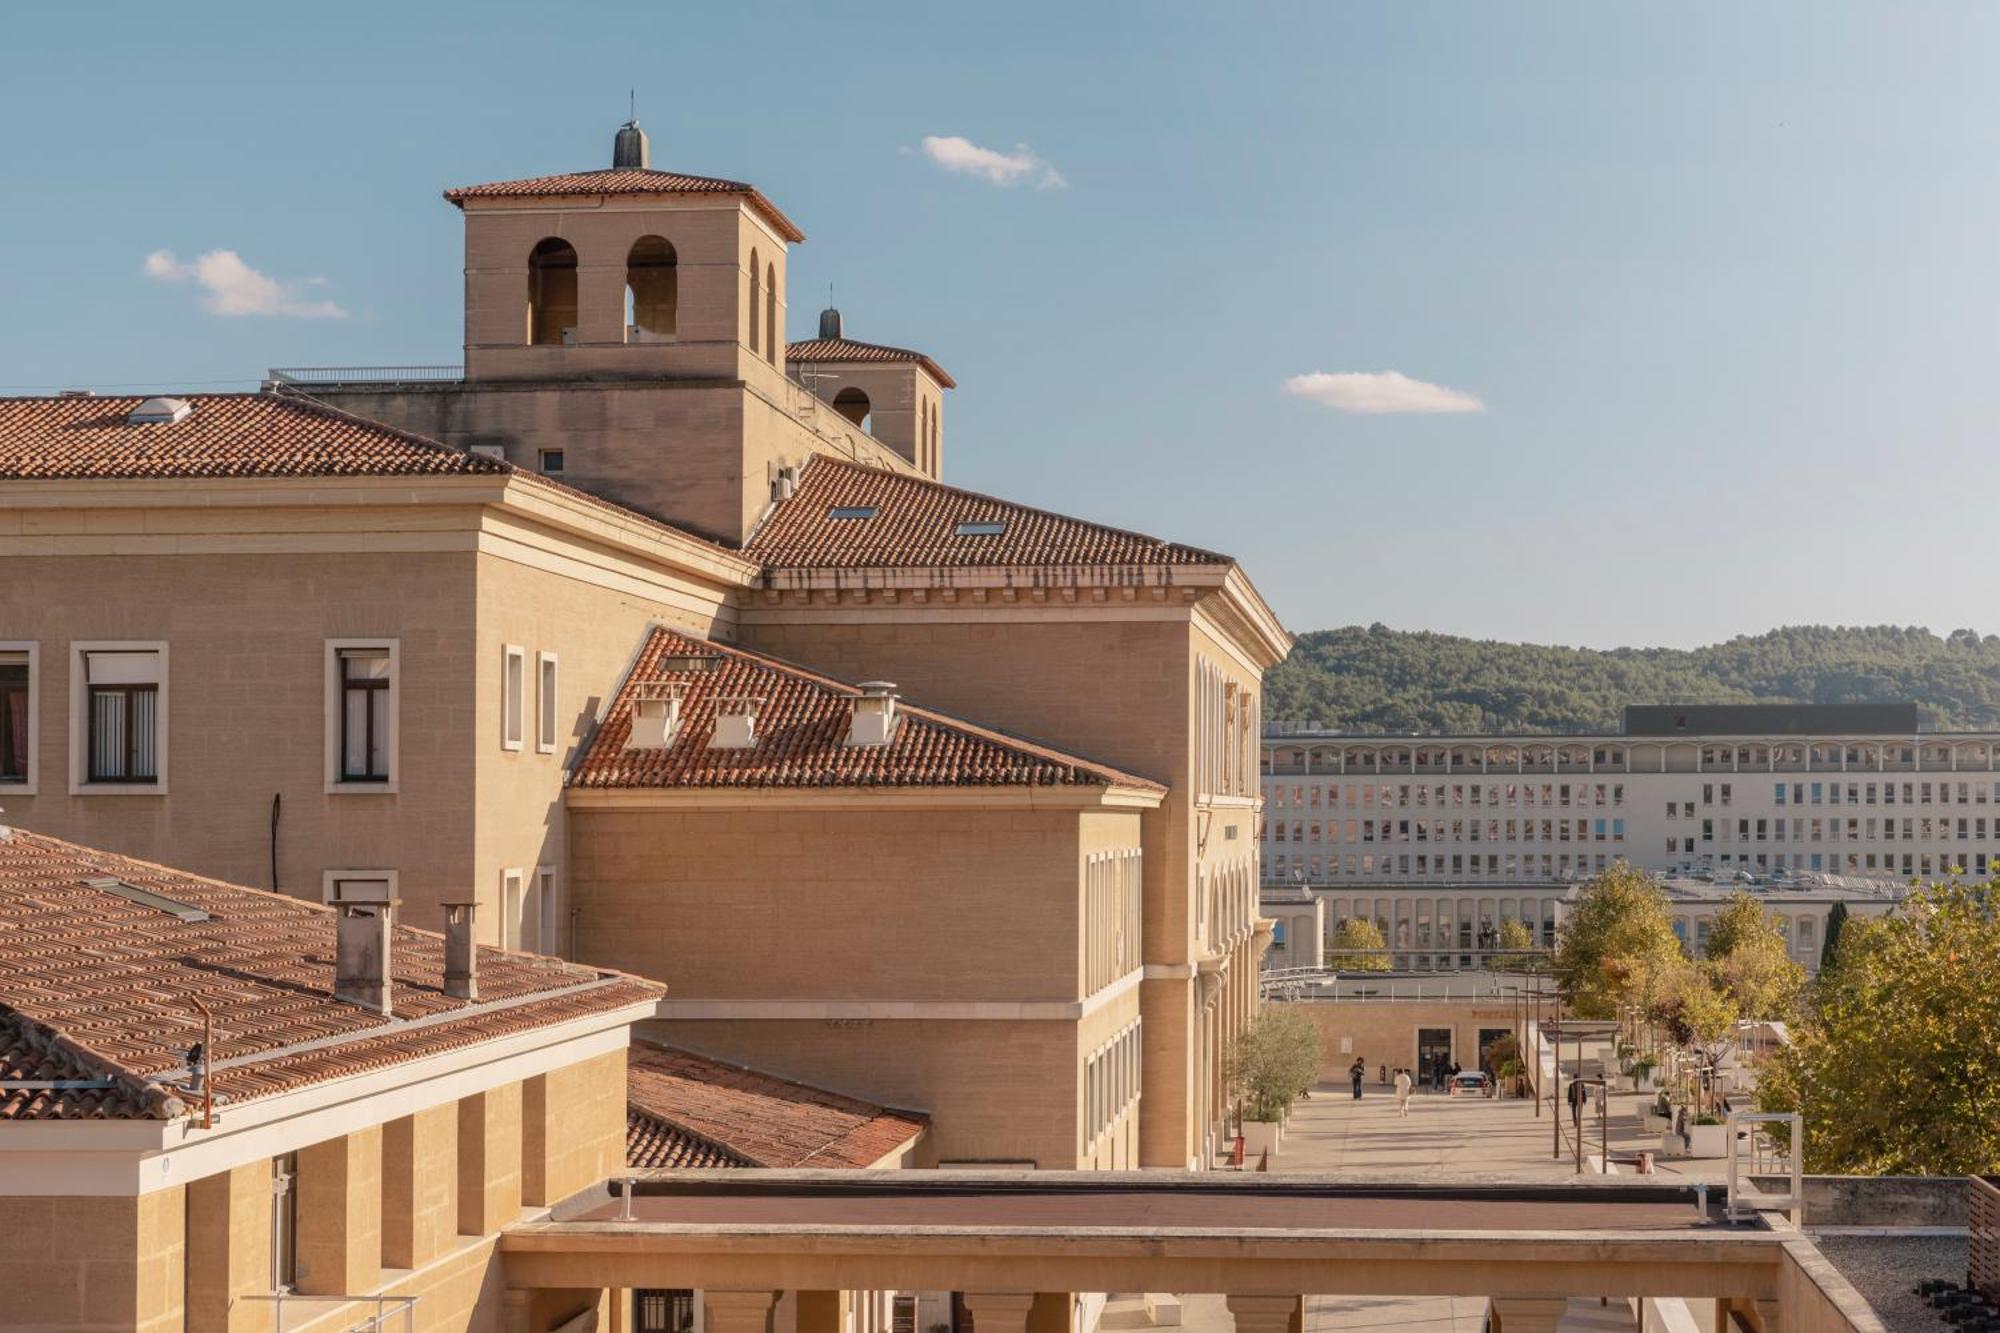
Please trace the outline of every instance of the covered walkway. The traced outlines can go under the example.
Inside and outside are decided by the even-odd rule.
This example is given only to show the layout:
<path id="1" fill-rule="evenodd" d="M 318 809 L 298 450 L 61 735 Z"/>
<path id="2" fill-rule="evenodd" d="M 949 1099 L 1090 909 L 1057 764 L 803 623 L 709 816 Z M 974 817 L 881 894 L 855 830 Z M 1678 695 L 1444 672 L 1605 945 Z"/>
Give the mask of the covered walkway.
<path id="1" fill-rule="evenodd" d="M 629 1203 L 600 1187 L 564 1203 L 549 1220 L 513 1227 L 500 1240 L 516 1333 L 539 1333 L 529 1321 L 536 1291 L 636 1288 L 701 1289 L 710 1314 L 705 1333 L 760 1333 L 777 1292 L 900 1290 L 958 1291 L 978 1333 L 1026 1333 L 1038 1292 L 1169 1291 L 1222 1295 L 1239 1333 L 1295 1333 L 1302 1325 L 1302 1296 L 1475 1298 L 1506 1333 L 1552 1333 L 1573 1298 L 1675 1296 L 1724 1301 L 1753 1333 L 1806 1333 L 1870 1327 L 1866 1310 L 1796 1233 L 1722 1222 L 1718 1198 L 1703 1212 L 1690 1185 L 1595 1177 L 1564 1182 L 1504 1176 L 1475 1183 L 1418 1180 L 1087 1172 L 895 1173 L 860 1179 L 846 1172 L 666 1172 L 639 1180 Z"/>

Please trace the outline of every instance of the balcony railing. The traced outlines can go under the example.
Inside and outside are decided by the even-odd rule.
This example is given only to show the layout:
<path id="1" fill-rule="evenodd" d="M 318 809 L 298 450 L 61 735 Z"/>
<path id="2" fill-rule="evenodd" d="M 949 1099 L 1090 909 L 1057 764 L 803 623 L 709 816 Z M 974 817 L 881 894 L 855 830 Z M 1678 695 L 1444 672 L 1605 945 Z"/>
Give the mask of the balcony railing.
<path id="1" fill-rule="evenodd" d="M 381 383 L 386 384 L 451 382 L 463 379 L 463 365 L 419 365 L 415 366 L 373 366 L 272 368 L 267 373 L 267 380 L 281 384 Z"/>

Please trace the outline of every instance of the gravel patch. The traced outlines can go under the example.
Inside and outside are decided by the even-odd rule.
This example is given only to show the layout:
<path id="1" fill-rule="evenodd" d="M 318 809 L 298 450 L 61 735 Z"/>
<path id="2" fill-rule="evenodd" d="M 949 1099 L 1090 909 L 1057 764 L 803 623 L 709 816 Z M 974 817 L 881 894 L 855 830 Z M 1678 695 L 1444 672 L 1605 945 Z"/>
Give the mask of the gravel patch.
<path id="1" fill-rule="evenodd" d="M 1910 1291 L 1923 1279 L 1940 1278 L 1963 1284 L 1967 1273 L 1968 1245 L 1966 1236 L 1812 1236 L 1815 1245 L 1872 1306 L 1892 1333 L 1952 1333 L 1952 1326 Z"/>

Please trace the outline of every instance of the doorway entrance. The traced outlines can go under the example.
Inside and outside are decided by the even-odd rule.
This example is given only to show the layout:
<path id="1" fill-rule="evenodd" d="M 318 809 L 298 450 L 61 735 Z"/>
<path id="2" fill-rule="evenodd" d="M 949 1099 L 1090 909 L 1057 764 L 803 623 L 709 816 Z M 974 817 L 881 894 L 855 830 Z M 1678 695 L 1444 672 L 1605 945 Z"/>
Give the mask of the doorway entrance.
<path id="1" fill-rule="evenodd" d="M 1419 1028 L 1417 1032 L 1417 1083 L 1422 1088 L 1428 1089 L 1438 1087 L 1441 1070 L 1448 1072 L 1451 1058 L 1451 1028 Z"/>

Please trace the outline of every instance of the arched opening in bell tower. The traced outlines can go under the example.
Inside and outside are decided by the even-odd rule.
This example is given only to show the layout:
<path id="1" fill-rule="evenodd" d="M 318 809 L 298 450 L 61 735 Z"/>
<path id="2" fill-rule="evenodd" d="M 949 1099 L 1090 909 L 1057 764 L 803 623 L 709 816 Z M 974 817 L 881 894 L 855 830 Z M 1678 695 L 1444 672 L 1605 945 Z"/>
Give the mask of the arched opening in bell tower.
<path id="1" fill-rule="evenodd" d="M 578 300 L 577 253 L 570 243 L 551 236 L 537 243 L 530 254 L 528 277 L 528 341 L 533 345 L 562 345 L 573 337 L 578 321 Z"/>
<path id="2" fill-rule="evenodd" d="M 677 255 L 671 243 L 656 235 L 647 235 L 635 242 L 628 253 L 626 289 L 626 337 L 628 342 L 654 341 L 674 337 L 677 325 Z"/>

